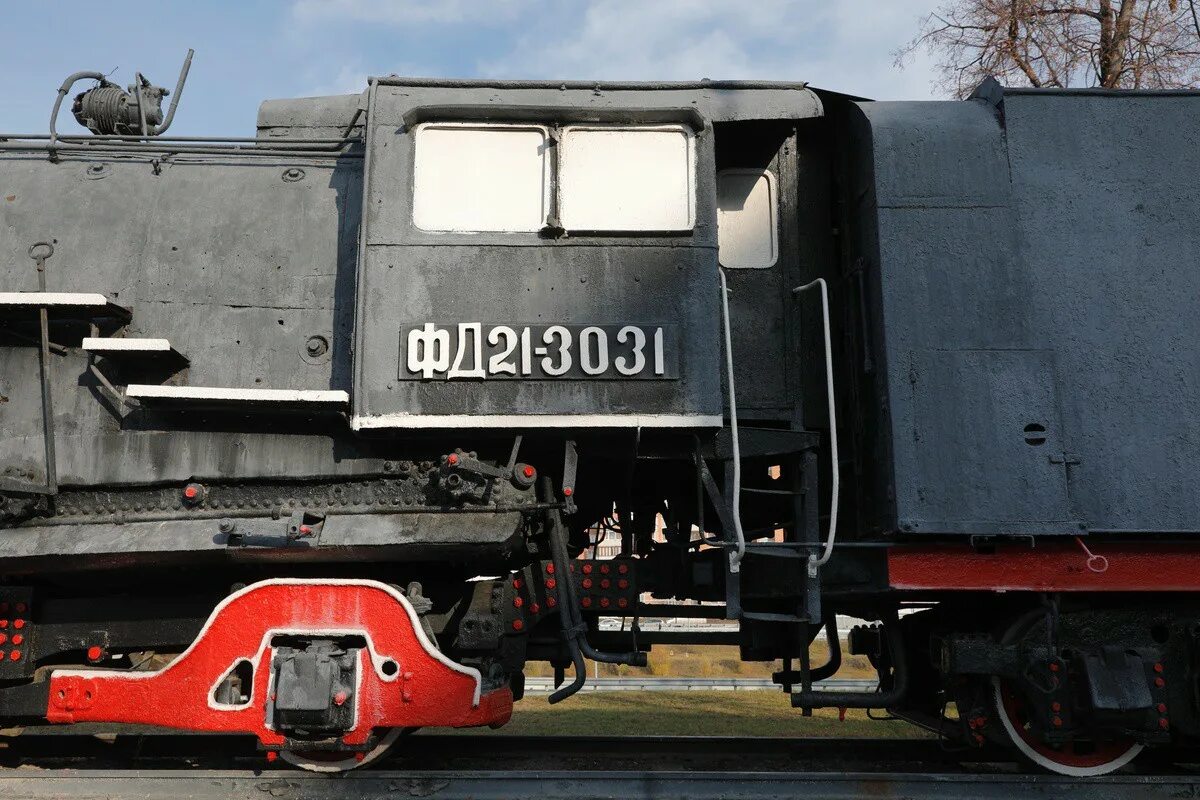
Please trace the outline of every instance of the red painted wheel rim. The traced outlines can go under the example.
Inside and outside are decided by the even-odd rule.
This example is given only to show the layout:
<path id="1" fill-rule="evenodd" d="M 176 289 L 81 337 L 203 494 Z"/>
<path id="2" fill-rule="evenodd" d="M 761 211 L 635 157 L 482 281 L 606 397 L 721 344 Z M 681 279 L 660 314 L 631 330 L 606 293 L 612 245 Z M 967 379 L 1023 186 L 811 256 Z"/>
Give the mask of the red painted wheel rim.
<path id="1" fill-rule="evenodd" d="M 1133 739 L 1125 739 L 1102 742 L 1086 741 L 1087 750 L 1081 752 L 1077 749 L 1079 742 L 1071 741 L 1060 747 L 1052 746 L 1042 741 L 1026 728 L 1026 719 L 1022 703 L 1006 683 L 1001 681 L 1000 696 L 1002 700 L 1002 711 L 1009 719 L 1012 729 L 1028 747 L 1049 761 L 1064 767 L 1079 769 L 1098 769 L 1117 761 L 1139 745 Z"/>

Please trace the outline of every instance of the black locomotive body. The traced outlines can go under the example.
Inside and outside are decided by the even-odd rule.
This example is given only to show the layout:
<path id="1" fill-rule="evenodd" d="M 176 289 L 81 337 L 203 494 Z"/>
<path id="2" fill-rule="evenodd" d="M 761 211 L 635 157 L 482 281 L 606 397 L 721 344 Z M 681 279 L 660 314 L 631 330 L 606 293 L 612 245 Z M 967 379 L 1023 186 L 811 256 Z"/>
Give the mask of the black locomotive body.
<path id="1" fill-rule="evenodd" d="M 94 135 L 1 138 L 0 461 L 0 721 L 29 725 L 80 722 L 253 734 L 267 752 L 315 769 L 366 764 L 406 727 L 504 724 L 530 659 L 575 671 L 551 701 L 579 690 L 585 658 L 634 664 L 672 634 L 600 632 L 599 618 L 696 615 L 736 619 L 744 659 L 783 662 L 776 676 L 797 707 L 881 707 L 970 744 L 1001 740 L 1052 771 L 1084 775 L 1118 769 L 1144 747 L 1200 737 L 1196 682 L 1200 533 L 1197 323 L 1200 95 L 1002 90 L 989 84 L 964 102 L 873 103 L 789 83 L 627 84 L 379 80 L 361 95 L 265 102 L 254 140 L 163 137 L 155 86 L 152 125 L 129 110 L 110 131 L 98 111 L 85 119 Z M 881 623 L 854 629 L 849 644 L 879 668 L 878 692 L 815 691 L 840 666 L 836 613 Z M 612 532 L 622 541 L 618 558 L 595 558 L 595 537 Z M 825 630 L 831 663 L 809 664 L 809 644 Z"/>

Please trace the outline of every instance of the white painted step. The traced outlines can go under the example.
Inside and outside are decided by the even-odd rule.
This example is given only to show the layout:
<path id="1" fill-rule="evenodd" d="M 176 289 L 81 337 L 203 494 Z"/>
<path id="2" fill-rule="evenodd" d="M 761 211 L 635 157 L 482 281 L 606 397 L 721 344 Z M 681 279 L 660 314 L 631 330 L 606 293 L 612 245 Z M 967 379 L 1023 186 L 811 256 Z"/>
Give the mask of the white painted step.
<path id="1" fill-rule="evenodd" d="M 126 389 L 126 397 L 147 402 L 172 405 L 266 407 L 275 408 L 286 407 L 309 408 L 316 410 L 341 410 L 349 406 L 349 394 L 340 390 L 305 390 L 151 385 L 131 384 Z"/>
<path id="2" fill-rule="evenodd" d="M 119 352 L 160 353 L 172 352 L 173 349 L 168 339 L 154 338 L 125 338 L 85 337 L 82 342 L 81 348 L 89 353 L 104 354 Z"/>
<path id="3" fill-rule="evenodd" d="M 103 317 L 129 318 L 130 312 L 126 309 L 113 303 L 103 294 L 95 293 L 55 292 L 0 292 L 0 316 L 7 318 L 36 316 L 36 311 L 45 306 L 54 318 L 89 319 Z"/>
<path id="4" fill-rule="evenodd" d="M 85 352 L 103 357 L 117 363 L 134 367 L 138 365 L 171 366 L 179 368 L 189 363 L 187 358 L 173 348 L 168 339 L 154 338 L 127 338 L 85 337 L 80 345 Z"/>

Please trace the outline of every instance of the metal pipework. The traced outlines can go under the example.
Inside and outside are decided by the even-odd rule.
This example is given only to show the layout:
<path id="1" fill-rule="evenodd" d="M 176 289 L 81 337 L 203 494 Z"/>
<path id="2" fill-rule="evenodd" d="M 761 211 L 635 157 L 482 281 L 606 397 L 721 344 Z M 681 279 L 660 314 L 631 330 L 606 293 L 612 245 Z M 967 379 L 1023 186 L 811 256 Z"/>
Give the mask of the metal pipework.
<path id="1" fill-rule="evenodd" d="M 791 706 L 805 709 L 830 708 L 886 709 L 899 704 L 908 694 L 908 671 L 902 636 L 898 621 L 894 617 L 883 625 L 892 669 L 893 687 L 885 692 L 823 691 L 811 690 L 791 693 Z"/>
<path id="2" fill-rule="evenodd" d="M 50 133 L 50 148 L 52 153 L 57 139 L 56 122 L 63 100 L 75 83 L 81 80 L 90 79 L 98 80 L 103 84 L 108 83 L 106 76 L 102 73 L 91 71 L 81 71 L 72 74 L 65 79 L 59 89 L 50 119 L 49 129 Z"/>
<path id="3" fill-rule="evenodd" d="M 552 559 L 560 576 L 560 584 L 563 588 L 560 597 L 560 619 L 575 670 L 575 677 L 571 684 L 557 689 L 549 698 L 550 703 L 557 703 L 578 692 L 584 685 L 586 678 L 586 668 L 584 657 L 599 662 L 646 666 L 647 658 L 644 652 L 611 653 L 597 650 L 590 646 L 586 637 L 587 627 L 581 615 L 566 542 L 566 535 L 560 514 L 557 509 L 548 509 L 546 517 L 548 525 Z M 541 484 L 543 499 L 553 499 L 553 487 L 549 478 L 543 477 Z"/>
<path id="4" fill-rule="evenodd" d="M 162 122 L 154 132 L 154 135 L 160 135 L 166 131 L 170 126 L 172 122 L 188 75 L 194 53 L 193 49 L 189 48 L 180 72 L 174 92 L 174 95 L 166 115 Z"/>

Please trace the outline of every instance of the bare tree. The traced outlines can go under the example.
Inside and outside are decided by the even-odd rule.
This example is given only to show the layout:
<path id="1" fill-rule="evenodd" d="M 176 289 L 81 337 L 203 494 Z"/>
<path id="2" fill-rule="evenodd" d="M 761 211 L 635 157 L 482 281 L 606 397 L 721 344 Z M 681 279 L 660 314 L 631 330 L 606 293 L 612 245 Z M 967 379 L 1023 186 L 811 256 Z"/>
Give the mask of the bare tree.
<path id="1" fill-rule="evenodd" d="M 937 59 L 939 89 L 949 95 L 965 97 L 985 78 L 992 75 L 1005 84 L 1041 87 L 1097 87 L 1117 89 L 1200 87 L 1200 19 L 1195 0 L 948 0 L 923 20 L 920 34 L 894 55 L 899 66 L 916 50 L 925 49 Z"/>

